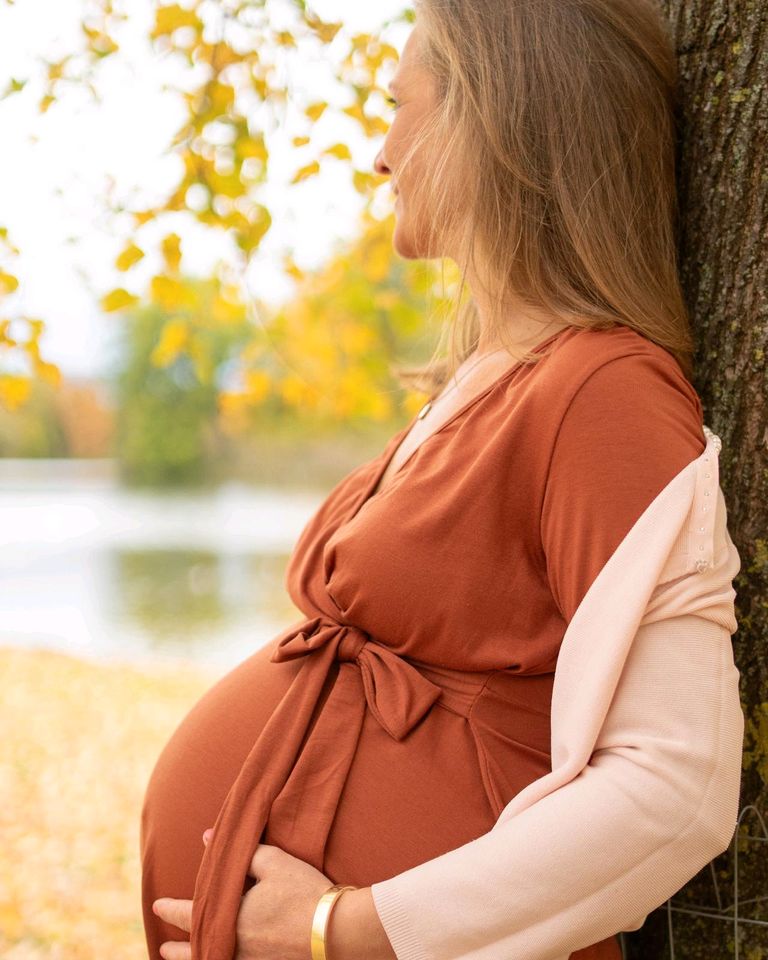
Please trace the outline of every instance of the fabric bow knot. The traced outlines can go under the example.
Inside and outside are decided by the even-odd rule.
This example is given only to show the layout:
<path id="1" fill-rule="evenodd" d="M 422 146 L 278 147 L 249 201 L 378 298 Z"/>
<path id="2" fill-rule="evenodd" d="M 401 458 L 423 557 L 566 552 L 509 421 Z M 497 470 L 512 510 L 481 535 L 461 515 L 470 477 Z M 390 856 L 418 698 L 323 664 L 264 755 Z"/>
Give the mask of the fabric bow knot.
<path id="1" fill-rule="evenodd" d="M 339 662 L 356 664 L 359 668 L 366 701 L 371 712 L 385 731 L 397 741 L 401 741 L 429 710 L 442 693 L 441 687 L 426 678 L 409 662 L 385 646 L 372 640 L 366 632 L 352 624 L 344 624 L 329 618 L 319 616 L 303 622 L 302 628 L 281 637 L 271 658 L 274 663 L 312 654 L 324 646 L 329 649 L 328 657 Z"/>

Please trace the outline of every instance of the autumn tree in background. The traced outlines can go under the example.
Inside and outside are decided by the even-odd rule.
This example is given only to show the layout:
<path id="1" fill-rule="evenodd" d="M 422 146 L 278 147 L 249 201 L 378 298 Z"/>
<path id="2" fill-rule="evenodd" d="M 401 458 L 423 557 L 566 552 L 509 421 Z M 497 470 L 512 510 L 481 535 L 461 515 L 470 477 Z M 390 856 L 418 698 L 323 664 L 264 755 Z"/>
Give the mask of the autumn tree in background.
<path id="1" fill-rule="evenodd" d="M 229 365 L 252 334 L 243 308 L 237 301 L 227 300 L 227 291 L 220 288 L 217 280 L 200 281 L 177 278 L 177 310 L 170 320 L 163 301 L 137 306 L 128 311 L 123 321 L 119 368 L 116 372 L 116 394 L 117 414 L 115 449 L 121 478 L 132 485 L 178 486 L 212 479 L 218 394 Z"/>
<path id="2" fill-rule="evenodd" d="M 114 404 L 108 385 L 97 381 L 82 383 L 67 377 L 56 390 L 51 391 L 51 404 L 66 439 L 67 456 L 73 458 L 111 457 L 113 453 L 114 425 Z"/>
<path id="3" fill-rule="evenodd" d="M 115 393 L 117 428 L 115 451 L 123 481 L 153 485 L 186 484 L 229 477 L 233 469 L 246 482 L 325 484 L 357 464 L 367 441 L 355 435 L 354 423 L 378 423 L 382 431 L 371 434 L 372 454 L 399 422 L 401 392 L 389 365 L 424 353 L 430 331 L 423 318 L 423 304 L 428 298 L 435 319 L 448 308 L 448 300 L 439 296 L 432 270 L 420 261 L 406 261 L 392 255 L 391 223 L 369 219 L 361 235 L 331 252 L 327 264 L 301 278 L 294 298 L 278 309 L 256 304 L 265 322 L 252 324 L 250 304 L 241 302 L 237 286 L 223 287 L 215 277 L 205 281 L 180 278 L 172 311 L 164 300 L 162 285 L 157 288 L 159 300 L 127 309 L 120 319 L 122 334 Z"/>
<path id="4" fill-rule="evenodd" d="M 171 58 L 182 73 L 176 90 L 185 115 L 168 148 L 177 161 L 177 177 L 165 196 L 145 204 L 120 202 L 110 195 L 102 199 L 112 216 L 112 230 L 125 241 L 114 266 L 126 276 L 124 282 L 101 296 L 102 308 L 117 313 L 147 301 L 161 303 L 173 331 L 176 309 L 190 306 L 178 278 L 184 267 L 181 223 L 190 219 L 214 232 L 222 232 L 231 240 L 230 257 L 221 263 L 220 282 L 241 283 L 272 222 L 266 186 L 269 162 L 268 135 L 282 129 L 289 102 L 303 111 L 306 130 L 292 139 L 297 163 L 289 182 L 297 184 L 316 176 L 326 164 L 348 164 L 352 186 L 361 194 L 363 213 L 371 210 L 383 179 L 368 169 L 357 169 L 347 142 L 325 142 L 312 134 L 324 113 L 336 111 L 359 128 L 367 139 L 379 138 L 387 132 L 382 75 L 394 71 L 399 52 L 377 36 L 345 33 L 340 22 L 325 22 L 302 0 L 268 4 L 262 0 L 196 0 L 190 3 L 156 3 L 147 41 L 155 57 Z M 57 98 L 74 83 L 96 92 L 104 61 L 121 56 L 121 35 L 129 13 L 111 0 L 93 0 L 83 12 L 81 47 L 47 65 L 45 85 L 37 107 L 43 112 L 55 108 Z M 310 56 L 327 64 L 343 105 L 337 106 L 291 86 L 292 66 Z M 132 277 L 149 252 L 160 267 L 147 283 L 137 285 Z M 369 363 L 358 368 L 359 392 L 368 396 L 382 385 L 368 378 Z M 207 343 L 199 326 L 192 331 L 183 349 L 201 354 Z M 289 391 L 295 374 L 273 365 L 271 375 Z M 19 95 L 25 84 L 23 78 L 12 78 L 4 95 Z M 302 273 L 286 250 L 285 270 L 299 280 Z M 362 319 L 355 334 L 359 340 L 367 336 Z M 158 250 L 150 246 L 159 229 L 162 235 Z M 343 398 L 337 414 L 343 416 L 350 403 Z M 257 290 L 242 294 L 244 299 L 259 298 Z M 407 9 L 396 20 L 413 20 Z"/>

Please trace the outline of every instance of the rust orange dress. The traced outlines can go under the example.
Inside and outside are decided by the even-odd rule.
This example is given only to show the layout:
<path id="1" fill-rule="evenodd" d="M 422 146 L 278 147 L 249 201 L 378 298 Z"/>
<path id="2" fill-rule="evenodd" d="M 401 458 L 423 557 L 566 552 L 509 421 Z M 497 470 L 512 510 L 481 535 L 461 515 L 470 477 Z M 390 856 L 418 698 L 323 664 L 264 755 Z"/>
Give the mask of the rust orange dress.
<path id="1" fill-rule="evenodd" d="M 369 885 L 430 859 L 488 832 L 504 807 L 526 784 L 550 771 L 549 710 L 558 648 L 570 618 L 604 564 L 657 493 L 704 448 L 700 398 L 671 354 L 624 326 L 604 330 L 563 329 L 537 347 L 551 351 L 535 365 L 516 364 L 452 415 L 412 453 L 377 494 L 378 480 L 415 420 L 394 435 L 381 453 L 338 482 L 303 529 L 288 562 L 285 587 L 304 616 L 214 684 L 188 713 L 159 756 L 147 786 L 141 820 L 142 902 L 149 957 L 158 960 L 160 943 L 183 938 L 180 930 L 155 916 L 150 905 L 158 896 L 192 899 L 192 960 L 232 960 L 239 898 L 255 883 L 246 870 L 259 841 L 276 845 L 322 870 L 334 882 Z M 619 940 L 616 935 L 571 954 L 571 960 L 621 960 Z M 204 848 L 201 834 L 215 826 L 212 841 Z"/>

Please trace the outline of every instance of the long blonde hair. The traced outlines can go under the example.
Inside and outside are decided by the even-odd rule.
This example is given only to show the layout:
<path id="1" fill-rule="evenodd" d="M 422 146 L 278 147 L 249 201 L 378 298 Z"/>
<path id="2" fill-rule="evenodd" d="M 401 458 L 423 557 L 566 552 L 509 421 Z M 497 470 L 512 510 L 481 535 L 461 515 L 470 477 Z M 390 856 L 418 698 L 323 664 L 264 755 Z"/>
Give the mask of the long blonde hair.
<path id="1" fill-rule="evenodd" d="M 675 173 L 676 56 L 662 12 L 651 0 L 417 0 L 414 4 L 422 42 L 422 62 L 438 83 L 439 100 L 422 137 L 438 136 L 443 146 L 423 182 L 431 233 L 460 238 L 459 286 L 453 302 L 454 322 L 443 324 L 437 346 L 427 366 L 392 368 L 401 384 L 431 391 L 438 389 L 477 346 L 480 332 L 475 301 L 465 295 L 467 263 L 481 250 L 492 302 L 491 330 L 504 345 L 508 342 L 504 316 L 504 302 L 528 304 L 560 324 L 596 328 L 625 324 L 673 354 L 687 377 L 692 378 L 693 338 L 678 274 L 677 253 L 678 212 Z M 524 363 L 546 354 L 527 351 Z M 448 336 L 450 359 L 440 358 Z"/>

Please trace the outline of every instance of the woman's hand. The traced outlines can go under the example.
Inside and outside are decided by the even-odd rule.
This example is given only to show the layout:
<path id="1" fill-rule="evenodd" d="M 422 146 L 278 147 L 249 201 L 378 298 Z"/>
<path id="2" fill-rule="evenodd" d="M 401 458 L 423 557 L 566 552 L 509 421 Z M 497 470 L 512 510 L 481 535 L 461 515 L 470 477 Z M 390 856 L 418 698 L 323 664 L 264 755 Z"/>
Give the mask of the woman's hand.
<path id="1" fill-rule="evenodd" d="M 310 933 L 314 911 L 321 896 L 334 882 L 312 866 L 275 846 L 260 844 L 250 863 L 248 873 L 259 881 L 242 896 L 237 922 L 237 946 L 235 960 L 310 960 Z M 191 928 L 192 901 L 163 897 L 153 902 L 153 911 L 163 919 L 189 933 Z M 159 951 L 166 960 L 191 960 L 191 945 L 186 941 L 164 941 Z M 202 835 L 206 844 L 212 830 L 208 830 Z M 333 913 L 328 924 L 330 929 Z"/>
<path id="2" fill-rule="evenodd" d="M 241 899 L 236 928 L 237 947 L 234 960 L 310 960 L 310 932 L 315 909 L 320 896 L 334 884 L 330 879 L 310 865 L 275 846 L 260 844 L 250 862 L 248 874 L 258 881 Z M 343 892 L 333 906 L 326 930 L 326 948 L 328 956 L 336 960 L 396 960 L 396 956 L 378 916 L 369 886 Z M 188 933 L 191 929 L 192 900 L 160 898 L 153 903 L 153 911 L 163 919 Z M 159 949 L 165 960 L 191 960 L 191 945 L 186 941 L 165 941 Z M 209 828 L 202 836 L 205 844 L 213 831 Z"/>

